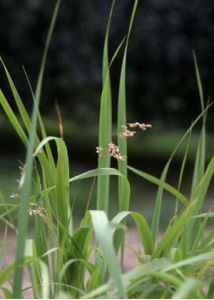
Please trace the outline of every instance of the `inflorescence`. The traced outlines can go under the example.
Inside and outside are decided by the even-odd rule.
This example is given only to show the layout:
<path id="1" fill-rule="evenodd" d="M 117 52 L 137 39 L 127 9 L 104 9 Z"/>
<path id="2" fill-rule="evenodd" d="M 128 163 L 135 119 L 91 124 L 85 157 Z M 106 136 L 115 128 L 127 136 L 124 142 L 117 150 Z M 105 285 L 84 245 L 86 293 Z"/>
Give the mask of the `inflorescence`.
<path id="1" fill-rule="evenodd" d="M 152 128 L 152 126 L 153 125 L 149 124 L 142 123 L 136 122 L 132 123 L 128 123 L 127 125 L 122 125 L 121 127 L 121 131 L 117 132 L 111 136 L 117 135 L 121 138 L 126 138 L 133 137 L 136 133 L 137 132 L 129 129 L 136 128 L 138 128 L 144 131 L 145 131 L 150 128 Z M 126 159 L 126 157 L 120 153 L 119 148 L 118 146 L 111 141 L 108 145 L 108 150 L 111 156 L 113 157 L 117 160 L 125 161 Z M 96 147 L 96 153 L 100 156 L 102 156 L 104 152 L 104 149 L 101 147 Z"/>

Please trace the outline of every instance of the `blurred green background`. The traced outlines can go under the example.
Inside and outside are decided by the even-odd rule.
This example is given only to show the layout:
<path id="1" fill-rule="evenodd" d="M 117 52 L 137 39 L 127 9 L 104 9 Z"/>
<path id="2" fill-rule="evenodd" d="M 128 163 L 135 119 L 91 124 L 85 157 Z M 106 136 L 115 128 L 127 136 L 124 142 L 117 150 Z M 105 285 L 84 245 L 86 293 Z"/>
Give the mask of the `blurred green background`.
<path id="1" fill-rule="evenodd" d="M 127 73 L 127 119 L 131 122 L 135 121 L 152 123 L 153 129 L 145 133 L 139 132 L 137 136 L 129 142 L 129 164 L 160 176 L 161 169 L 184 131 L 200 111 L 200 106 L 193 62 L 192 51 L 196 52 L 205 92 L 205 99 L 212 97 L 214 89 L 214 55 L 213 31 L 214 23 L 214 1 L 206 0 L 173 1 L 169 0 L 146 0 L 139 3 L 128 52 Z M 50 49 L 44 83 L 41 109 L 49 134 L 59 135 L 55 102 L 58 102 L 64 120 L 65 138 L 68 145 L 72 175 L 96 167 L 97 158 L 95 151 L 98 138 L 99 105 L 102 83 L 102 49 L 111 1 L 79 0 L 63 0 Z M 24 102 L 30 112 L 32 105 L 32 100 L 22 67 L 24 65 L 34 88 L 36 81 L 42 53 L 54 3 L 50 0 L 0 0 L 0 54 L 11 73 Z M 17 189 L 18 167 L 18 160 L 24 160 L 25 150 L 0 108 L 0 134 L 1 138 L 0 151 L 0 190 L 6 199 Z M 113 17 L 110 35 L 110 56 L 126 33 L 133 0 L 117 0 Z M 133 204 L 135 208 L 151 211 L 154 188 L 133 176 Z M 87 181 L 82 185 L 75 184 L 72 190 L 74 200 L 83 212 L 92 182 Z M 111 71 L 113 99 L 113 120 L 116 120 L 118 81 L 122 55 L 119 55 Z M 190 188 L 190 180 L 199 126 L 193 134 L 187 171 L 183 188 L 187 192 Z M 214 143 L 213 135 L 214 117 L 212 108 L 208 116 L 208 146 L 207 150 L 208 158 L 213 155 Z M 175 186 L 182 155 L 182 148 L 176 157 L 169 179 Z M 2 67 L 0 73 L 0 87 L 14 105 Z M 167 196 L 165 214 L 171 209 Z M 116 192 L 113 188 L 112 206 L 116 201 Z"/>

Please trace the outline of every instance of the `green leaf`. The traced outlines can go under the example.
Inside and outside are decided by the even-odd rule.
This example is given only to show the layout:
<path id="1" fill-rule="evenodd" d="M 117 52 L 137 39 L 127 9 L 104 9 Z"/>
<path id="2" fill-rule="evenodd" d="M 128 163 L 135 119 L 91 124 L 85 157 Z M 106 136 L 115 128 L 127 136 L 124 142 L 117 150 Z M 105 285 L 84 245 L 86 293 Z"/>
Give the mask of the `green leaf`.
<path id="1" fill-rule="evenodd" d="M 100 266 L 99 266 L 95 269 L 91 275 L 91 276 L 87 282 L 87 290 L 88 292 L 92 291 L 100 286 L 104 283 L 104 269 L 102 265 Z"/>
<path id="2" fill-rule="evenodd" d="M 76 181 L 90 178 L 98 176 L 105 176 L 109 175 L 115 176 L 119 176 L 123 177 L 123 176 L 117 169 L 111 168 L 100 168 L 92 170 L 83 173 L 79 175 L 73 177 L 69 179 L 70 184 L 71 183 Z M 126 192 L 125 196 L 124 201 L 129 201 L 130 195 L 130 186 L 129 182 L 125 177 L 123 181 L 124 189 Z M 56 188 L 55 184 L 42 191 L 40 196 L 43 197 L 44 197 L 51 192 L 53 192 Z M 31 200 L 33 200 L 33 197 L 31 197 Z"/>
<path id="3" fill-rule="evenodd" d="M 153 244 L 152 235 L 149 227 L 144 217 L 140 214 L 136 212 L 131 212 L 132 216 L 134 219 L 136 223 L 139 234 L 142 242 L 145 254 L 151 255 L 153 251 Z"/>
<path id="4" fill-rule="evenodd" d="M 41 288 L 42 292 L 41 297 L 43 299 L 49 299 L 50 297 L 50 284 L 49 271 L 47 266 L 44 262 L 40 260 L 41 277 L 41 286 L 42 284 Z"/>
<path id="5" fill-rule="evenodd" d="M 40 100 L 42 82 L 47 54 L 51 37 L 59 8 L 60 0 L 56 2 L 56 3 L 47 38 L 44 53 L 42 60 L 37 87 L 36 91 L 35 102 L 32 115 L 31 126 L 29 137 L 29 141 L 27 151 L 26 159 L 26 163 L 25 180 L 22 193 L 20 206 L 18 220 L 18 232 L 16 252 L 15 272 L 14 276 L 13 297 L 16 298 L 21 298 L 21 293 L 23 274 L 24 246 L 25 248 L 25 237 L 27 232 L 28 220 L 28 200 L 31 194 L 32 165 L 33 161 L 32 159 L 35 139 L 36 135 L 37 119 L 37 114 L 39 106 Z"/>
<path id="6" fill-rule="evenodd" d="M 112 219 L 111 223 L 119 225 L 117 224 L 119 224 L 126 218 L 130 215 L 134 220 L 137 226 L 138 231 L 143 245 L 144 251 L 147 254 L 152 254 L 153 250 L 153 245 L 151 232 L 147 222 L 141 213 L 124 211 L 119 213 Z"/>
<path id="7" fill-rule="evenodd" d="M 102 90 L 100 108 L 99 131 L 99 146 L 104 150 L 101 157 L 99 155 L 98 166 L 99 168 L 110 167 L 110 155 L 108 149 L 108 145 L 111 141 L 112 127 L 112 111 L 111 88 L 109 68 L 108 47 L 108 43 L 110 26 L 111 22 L 112 14 L 115 2 L 113 0 L 109 16 L 104 45 L 103 56 L 103 86 Z M 109 200 L 109 176 L 103 177 L 98 176 L 97 189 L 97 208 L 108 212 Z"/>
<path id="8" fill-rule="evenodd" d="M 159 230 L 160 214 L 161 214 L 162 200 L 163 195 L 164 187 L 165 182 L 168 171 L 171 161 L 171 159 L 169 159 L 163 171 L 161 176 L 157 194 L 155 201 L 155 206 L 152 219 L 152 224 L 151 229 L 152 231 L 153 243 L 155 243 Z"/>
<path id="9" fill-rule="evenodd" d="M 6 282 L 13 273 L 15 268 L 15 264 L 13 263 L 11 264 L 10 264 L 2 270 L 1 269 L 0 276 L 0 285 L 1 287 L 4 283 L 5 282 Z"/>
<path id="10" fill-rule="evenodd" d="M 207 297 L 205 298 L 209 299 L 213 299 L 214 297 L 214 281 L 210 281 L 212 282 L 210 283 L 207 295 Z"/>
<path id="11" fill-rule="evenodd" d="M 24 125 L 25 125 L 26 130 L 29 130 L 31 126 L 31 123 L 30 118 L 24 106 L 20 96 L 10 75 L 8 70 L 5 65 L 2 59 L 0 57 L 0 61 L 2 64 L 7 77 L 8 82 L 10 86 L 10 88 L 12 92 L 13 96 L 22 120 Z"/>
<path id="12" fill-rule="evenodd" d="M 182 281 L 175 276 L 167 273 L 159 272 L 155 271 L 157 272 L 148 272 L 148 276 L 151 277 L 157 278 L 157 279 L 162 281 L 169 285 L 172 285 L 176 287 L 180 287 L 182 285 Z"/>
<path id="13" fill-rule="evenodd" d="M 71 234 L 73 229 L 72 228 L 72 223 L 70 207 L 69 200 L 69 163 L 67 149 L 65 143 L 62 139 L 60 139 L 60 138 L 56 140 L 57 146 L 57 150 L 58 156 L 57 165 L 56 172 L 57 170 L 56 181 L 56 195 L 57 201 L 56 205 L 57 213 L 57 218 L 59 234 L 58 239 L 59 237 L 59 241 L 61 244 L 61 241 L 65 239 L 65 236 Z M 70 222 L 70 232 L 67 231 L 69 226 L 69 220 Z"/>
<path id="14" fill-rule="evenodd" d="M 121 271 L 116 261 L 116 256 L 113 245 L 113 231 L 107 218 L 105 213 L 102 211 L 90 211 L 93 227 L 95 232 L 96 238 L 98 242 L 104 258 L 109 270 L 109 272 L 112 278 L 113 279 L 118 291 L 118 297 L 120 297 L 127 298 L 126 294 L 125 289 L 122 282 L 122 276 Z"/>
<path id="15" fill-rule="evenodd" d="M 5 287 L 1 287 L 2 292 L 3 292 L 5 300 L 6 299 L 13 299 L 11 291 Z"/>
<path id="16" fill-rule="evenodd" d="M 143 264 L 137 265 L 135 268 L 128 272 L 123 274 L 122 279 L 124 284 L 131 281 L 139 279 L 139 282 L 145 278 L 149 272 L 154 272 L 159 271 L 170 265 L 169 261 L 165 258 L 161 258 L 161 259 L 156 260 Z M 94 298 L 101 294 L 105 293 L 106 292 L 110 289 L 112 290 L 113 282 L 108 282 L 108 283 L 101 286 L 91 292 L 86 294 L 83 298 Z M 111 291 L 114 292 L 114 291 L 115 290 Z M 113 298 L 112 294 L 111 295 Z"/>
<path id="17" fill-rule="evenodd" d="M 178 194 L 180 191 L 181 185 L 183 177 L 185 167 L 187 160 L 189 150 L 191 139 L 192 132 L 190 130 L 189 137 L 186 147 L 182 162 L 180 171 L 179 176 L 177 192 Z M 178 212 L 178 206 L 179 208 L 178 203 L 179 198 L 177 195 L 176 197 L 175 212 L 175 216 Z"/>
<path id="18" fill-rule="evenodd" d="M 198 288 L 199 283 L 198 282 L 195 278 L 187 278 L 181 287 L 179 287 L 173 295 L 171 299 L 188 299 L 193 297 L 194 294 L 195 296 L 195 292 Z"/>
<path id="19" fill-rule="evenodd" d="M 121 69 L 119 86 L 118 105 L 117 129 L 117 133 L 121 132 L 123 126 L 127 124 L 126 115 L 126 69 L 127 53 L 130 35 L 133 24 L 134 18 L 136 11 L 138 3 L 138 1 L 136 0 L 134 2 L 130 21 L 128 31 L 125 47 L 122 63 Z M 119 211 L 128 210 L 129 206 L 129 203 L 125 202 L 124 201 L 124 196 L 125 192 L 123 189 L 123 185 L 122 180 L 120 177 L 118 182 L 119 184 Z M 126 157 L 127 158 L 127 140 L 126 138 L 122 138 L 118 136 L 118 142 L 119 150 L 121 155 Z M 121 173 L 126 177 L 127 177 L 127 159 L 125 161 L 119 160 L 118 161 L 118 168 Z"/>
<path id="20" fill-rule="evenodd" d="M 152 256 L 153 259 L 159 257 L 164 250 L 165 249 L 169 246 L 171 241 L 180 235 L 181 232 L 189 215 L 194 203 L 191 203 L 177 219 L 176 218 L 173 224 L 168 226 L 161 239 L 161 240 L 157 246 L 157 247 Z"/>
<path id="21" fill-rule="evenodd" d="M 128 166 L 128 169 L 134 173 L 145 179 L 150 182 L 158 186 L 160 185 L 160 179 L 141 170 L 139 170 L 130 166 Z M 175 188 L 169 184 L 165 182 L 163 184 L 163 188 L 168 192 L 174 196 L 178 199 L 185 205 L 187 205 L 189 202 L 187 198 L 180 192 Z"/>
<path id="22" fill-rule="evenodd" d="M 203 262 L 207 260 L 213 259 L 214 257 L 214 253 L 213 251 L 209 251 L 211 252 L 208 252 L 194 256 L 185 259 L 175 263 L 168 266 L 164 267 L 162 271 L 165 272 L 166 272 L 180 268 L 185 266 L 196 265 L 201 262 Z"/>
<path id="23" fill-rule="evenodd" d="M 22 141 L 26 146 L 27 142 L 27 137 L 23 129 L 15 115 L 12 110 L 8 103 L 8 102 L 5 97 L 1 89 L 0 90 L 0 102 L 6 114 L 12 125 L 16 131 Z"/>
<path id="24" fill-rule="evenodd" d="M 200 225 L 197 232 L 195 239 L 194 237 L 194 242 L 191 248 L 190 247 L 191 252 L 189 252 L 193 255 L 196 250 L 198 245 L 203 238 L 205 234 L 205 231 L 209 216 L 209 212 L 205 217 L 203 221 Z"/>
<path id="25" fill-rule="evenodd" d="M 117 170 L 113 168 L 98 168 L 84 173 L 74 177 L 69 180 L 69 182 L 72 182 L 77 180 L 89 178 L 95 176 L 103 176 L 110 175 L 119 176 L 122 178 L 121 183 L 124 193 L 123 199 L 124 203 L 128 203 L 129 202 L 130 194 L 130 185 L 127 179 Z"/>
<path id="26" fill-rule="evenodd" d="M 197 148 L 196 158 L 195 160 L 193 177 L 192 184 L 191 195 L 191 199 L 194 194 L 195 189 L 198 183 L 202 177 L 204 173 L 205 169 L 206 158 L 206 127 L 205 129 L 207 113 L 206 112 L 203 116 L 203 120 L 200 137 Z M 199 95 L 201 106 L 201 111 L 204 111 L 204 96 L 202 84 L 197 61 L 195 53 L 193 51 L 193 56 L 195 68 L 196 77 Z M 198 219 L 193 219 L 195 220 L 190 220 L 188 228 L 188 233 L 189 245 L 192 245 L 194 243 L 194 239 L 197 234 L 200 225 Z M 193 215 L 198 214 L 201 210 L 203 204 L 204 198 L 200 198 L 197 202 L 195 207 L 193 211 Z"/>

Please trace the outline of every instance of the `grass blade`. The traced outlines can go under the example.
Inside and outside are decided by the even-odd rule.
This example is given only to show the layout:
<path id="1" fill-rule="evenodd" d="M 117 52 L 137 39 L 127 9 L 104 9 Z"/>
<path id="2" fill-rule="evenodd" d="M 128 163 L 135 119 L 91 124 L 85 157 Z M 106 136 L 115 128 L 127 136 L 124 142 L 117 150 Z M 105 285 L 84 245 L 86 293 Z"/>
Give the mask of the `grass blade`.
<path id="1" fill-rule="evenodd" d="M 200 138 L 198 144 L 196 157 L 195 161 L 193 177 L 192 185 L 191 198 L 194 193 L 194 191 L 198 183 L 203 175 L 205 170 L 206 156 L 206 128 L 205 128 L 207 113 L 203 114 L 203 119 Z M 195 53 L 193 53 L 193 57 L 194 61 L 196 77 L 201 107 L 202 112 L 204 109 L 204 96 L 202 84 L 200 74 L 196 57 Z M 189 239 L 189 244 L 190 246 L 193 242 L 194 244 L 194 239 L 197 234 L 198 229 L 200 225 L 198 220 L 194 219 L 196 220 L 191 220 L 188 227 L 189 227 L 188 233 Z M 202 207 L 204 198 L 201 198 L 196 205 L 196 206 L 193 213 L 194 215 L 199 213 Z"/>
<path id="2" fill-rule="evenodd" d="M 203 262 L 207 260 L 207 261 L 214 258 L 214 253 L 213 251 L 209 251 L 211 252 L 208 252 L 194 256 L 187 258 L 183 260 L 167 266 L 162 269 L 163 272 L 166 272 L 177 269 L 178 268 L 186 266 L 189 267 L 191 265 L 197 264 L 195 265 L 198 266 L 198 262 L 199 263 Z"/>
<path id="3" fill-rule="evenodd" d="M 127 124 L 126 115 L 126 69 L 127 53 L 130 35 L 138 2 L 138 0 L 135 0 L 134 3 L 130 20 L 129 25 L 125 46 L 120 74 L 119 89 L 118 99 L 117 126 L 117 133 L 121 132 L 123 126 Z M 118 170 L 123 174 L 126 179 L 127 177 L 127 138 L 121 138 L 118 134 L 118 145 L 120 154 L 126 158 L 125 160 L 118 160 Z M 129 202 L 126 201 L 125 192 L 123 188 L 123 178 L 118 178 L 118 187 L 119 207 L 119 211 L 125 211 L 129 209 Z M 121 254 L 121 265 L 123 265 L 124 238 L 122 233 L 117 236 L 117 243 L 122 245 Z"/>
<path id="4" fill-rule="evenodd" d="M 110 155 L 108 149 L 108 145 L 111 141 L 112 127 L 112 114 L 111 93 L 111 89 L 109 69 L 108 46 L 109 33 L 112 15 L 113 10 L 115 2 L 115 0 L 113 0 L 109 16 L 104 45 L 103 58 L 103 88 L 101 98 L 100 110 L 99 131 L 99 147 L 105 150 L 102 156 L 99 156 L 98 163 L 98 167 L 101 168 L 106 167 L 110 167 Z M 108 213 L 109 199 L 109 176 L 103 177 L 98 176 L 97 189 L 97 209 L 103 210 Z"/>
<path id="5" fill-rule="evenodd" d="M 40 128 L 43 140 L 44 139 L 47 137 L 47 136 L 43 121 L 41 115 L 39 111 L 38 112 L 38 121 Z M 49 144 L 47 144 L 45 148 L 46 148 L 47 154 L 49 159 L 49 163 L 51 164 L 52 169 L 54 169 L 55 163 L 54 165 L 54 160 Z M 35 104 L 35 97 L 30 81 L 28 76 L 24 68 L 24 71 L 28 84 L 29 87 L 31 92 L 32 97 Z M 39 142 L 39 140 L 37 136 L 36 138 L 36 144 L 40 143 Z"/>
<path id="6" fill-rule="evenodd" d="M 8 82 L 11 90 L 17 107 L 24 125 L 28 133 L 30 132 L 31 124 L 30 118 L 27 112 L 19 94 L 17 90 L 9 72 L 2 59 L 0 57 L 0 62 L 2 63 Z M 42 133 L 42 137 L 45 138 L 46 136 L 46 134 L 43 122 L 39 110 L 38 112 L 38 116 L 40 128 Z M 47 145 L 47 148 L 46 148 L 49 159 L 52 164 L 53 166 L 54 164 L 54 162 L 52 154 L 50 150 L 49 145 Z M 24 69 L 24 71 L 28 82 L 28 84 L 35 104 L 35 96 L 32 89 L 29 78 L 28 78 L 27 74 Z M 37 135 L 36 136 L 36 144 L 40 143 L 39 142 L 39 139 Z"/>
<path id="7" fill-rule="evenodd" d="M 169 160 L 164 168 L 164 169 L 161 176 L 157 194 L 155 201 L 154 213 L 153 213 L 151 229 L 152 233 L 153 241 L 154 244 L 155 242 L 159 231 L 160 213 L 161 215 L 162 199 L 163 195 L 164 187 L 165 182 L 168 171 L 171 161 L 171 159 L 169 159 Z"/>
<path id="8" fill-rule="evenodd" d="M 197 291 L 198 285 L 199 284 L 197 280 L 194 278 L 190 278 L 186 279 L 182 286 L 178 288 L 174 294 L 173 295 L 171 299 L 183 299 L 194 298 L 195 296 L 195 291 Z"/>
<path id="9" fill-rule="evenodd" d="M 98 168 L 84 173 L 76 176 L 70 179 L 69 181 L 70 183 L 77 180 L 84 179 L 96 176 L 110 176 L 110 175 L 114 176 L 118 176 L 122 178 L 121 182 L 122 184 L 123 190 L 125 191 L 124 196 L 124 200 L 125 202 L 129 202 L 130 194 L 130 186 L 129 182 L 117 169 L 111 168 Z"/>
<path id="10" fill-rule="evenodd" d="M 154 245 L 153 247 L 153 245 L 152 234 L 148 225 L 144 217 L 140 214 L 136 212 L 132 212 L 132 215 L 136 223 L 139 234 L 142 242 L 145 254 L 151 255 L 153 252 Z"/>
<path id="11" fill-rule="evenodd" d="M 139 235 L 141 239 L 143 245 L 144 251 L 147 254 L 152 254 L 153 250 L 153 245 L 151 232 L 149 228 L 148 224 L 145 218 L 140 213 L 134 212 L 123 211 L 123 212 L 118 213 L 112 220 L 111 222 L 118 225 L 119 224 L 126 218 L 130 215 L 131 215 L 135 222 L 138 230 Z"/>
<path id="12" fill-rule="evenodd" d="M 196 236 L 194 240 L 194 242 L 191 248 L 191 253 L 194 254 L 194 252 L 195 252 L 200 241 L 205 235 L 205 231 L 209 216 L 209 212 L 205 217 L 203 221 L 201 223 L 199 228 L 198 229 Z"/>
<path id="13" fill-rule="evenodd" d="M 145 179 L 150 182 L 158 186 L 160 185 L 160 179 L 141 170 L 139 170 L 130 166 L 128 166 L 128 169 L 134 173 Z M 163 186 L 164 190 L 165 190 L 174 196 L 179 200 L 185 205 L 187 205 L 189 202 L 187 198 L 180 192 L 175 188 L 169 184 L 165 182 L 164 182 Z"/>
<path id="14" fill-rule="evenodd" d="M 122 128 L 122 126 L 126 125 L 127 122 L 126 117 L 126 87 L 125 89 L 126 83 L 126 68 L 127 54 L 129 39 L 135 15 L 138 2 L 139 1 L 135 0 L 133 8 L 129 25 L 127 37 L 125 47 L 122 63 L 119 86 L 118 105 L 117 131 L 120 132 Z M 124 192 L 122 188 L 122 183 L 120 178 L 119 181 L 119 211 L 128 210 L 129 206 L 129 203 L 125 203 L 124 200 Z M 121 155 L 127 157 L 127 140 L 124 138 L 120 138 L 118 135 L 118 144 Z M 124 161 L 120 160 L 118 162 L 118 168 L 121 173 L 126 177 L 127 177 L 127 160 Z"/>
<path id="15" fill-rule="evenodd" d="M 102 211 L 90 211 L 92 222 L 96 237 L 103 254 L 104 258 L 109 269 L 109 272 L 112 278 L 113 279 L 118 291 L 118 297 L 120 297 L 127 298 L 127 297 L 124 286 L 123 285 L 121 271 L 116 261 L 116 256 L 113 245 L 113 232 L 105 213 Z M 103 234 L 105 231 L 105 235 Z"/>
<path id="16" fill-rule="evenodd" d="M 109 175 L 116 176 L 120 176 L 124 178 L 123 182 L 122 180 L 124 186 L 123 188 L 126 192 L 126 196 L 128 199 L 126 200 L 125 198 L 125 201 L 129 201 L 130 193 L 130 186 L 129 182 L 117 169 L 111 168 L 99 168 L 101 169 L 97 169 L 91 170 L 89 171 L 73 177 L 69 179 L 69 181 L 70 183 L 75 181 L 85 179 L 94 177 L 99 176 L 111 176 Z M 42 191 L 40 196 L 43 197 L 52 191 L 53 191 L 56 189 L 56 185 L 52 185 L 54 186 L 51 186 Z M 32 196 L 31 199 L 32 201 L 34 196 Z"/>
<path id="17" fill-rule="evenodd" d="M 23 188 L 20 206 L 18 220 L 18 231 L 16 253 L 15 272 L 14 276 L 13 297 L 16 298 L 21 298 L 21 293 L 23 274 L 23 266 L 25 243 L 25 239 L 27 231 L 28 221 L 28 200 L 31 194 L 31 186 L 33 155 L 34 145 L 36 133 L 37 118 L 37 114 L 39 106 L 41 92 L 41 88 L 44 70 L 47 53 L 55 22 L 59 7 L 60 1 L 57 1 L 55 7 L 49 30 L 48 35 L 46 42 L 44 54 L 42 61 L 41 68 L 39 76 L 38 83 L 36 91 L 35 102 L 33 110 L 31 124 L 31 128 L 29 136 L 29 141 L 27 150 L 26 163 L 25 180 Z"/>
<path id="18" fill-rule="evenodd" d="M 168 161 L 167 162 L 165 167 L 162 173 L 161 178 L 159 182 L 159 186 L 157 194 L 156 199 L 155 207 L 152 222 L 152 228 L 153 240 L 155 243 L 156 238 L 159 228 L 159 223 L 161 207 L 163 192 L 164 186 L 166 187 L 165 181 L 170 164 L 175 154 L 186 138 L 189 135 L 193 128 L 204 115 L 210 107 L 212 103 L 207 105 L 205 109 L 199 115 L 194 121 L 188 129 L 180 140 L 179 142 L 174 149 Z M 147 176 L 147 179 L 153 180 L 155 179 Z M 209 175 L 206 176 L 210 176 L 211 168 L 212 168 L 210 165 Z M 142 174 L 140 175 L 145 175 L 145 174 L 140 173 Z M 203 191 L 206 192 L 206 191 L 207 190 Z"/>
<path id="19" fill-rule="evenodd" d="M 20 96 L 10 75 L 10 74 L 4 63 L 2 59 L 0 57 L 0 60 L 2 64 L 11 90 L 16 104 L 19 112 L 21 116 L 23 123 L 24 124 L 26 129 L 27 129 L 28 131 L 31 126 L 31 122 L 28 114 L 23 104 Z"/>
<path id="20" fill-rule="evenodd" d="M 20 123 L 16 117 L 8 103 L 8 102 L 5 97 L 1 89 L 0 90 L 0 102 L 7 116 L 15 130 L 22 141 L 26 146 L 27 144 L 27 137 Z"/>
<path id="21" fill-rule="evenodd" d="M 65 236 L 69 236 L 69 233 L 72 233 L 72 222 L 70 210 L 69 197 L 69 163 L 66 145 L 62 139 L 57 139 L 56 141 L 57 145 L 58 159 L 57 163 L 56 190 L 56 195 L 57 201 L 56 205 L 58 228 L 58 234 L 59 242 L 61 245 L 61 242 L 65 240 Z M 66 232 L 69 227 L 69 220 L 70 222 L 70 226 L 71 232 Z"/>
<path id="22" fill-rule="evenodd" d="M 179 193 L 181 187 L 184 171 L 187 160 L 189 149 L 190 145 L 191 137 L 192 132 L 190 130 L 189 137 L 185 151 L 182 162 L 180 170 L 178 182 L 177 193 Z M 175 212 L 175 216 L 178 212 L 178 206 L 179 208 L 178 201 L 179 199 L 177 195 L 176 197 Z"/>
<path id="23" fill-rule="evenodd" d="M 152 256 L 153 259 L 159 257 L 164 250 L 165 249 L 167 249 L 167 247 L 173 239 L 175 239 L 180 233 L 181 232 L 184 225 L 194 204 L 195 203 L 191 203 L 185 210 L 181 215 L 181 216 L 177 218 L 173 224 L 171 226 L 169 225 L 167 229 L 164 233 L 163 237 L 162 237 L 160 242 L 157 246 L 157 247 Z"/>

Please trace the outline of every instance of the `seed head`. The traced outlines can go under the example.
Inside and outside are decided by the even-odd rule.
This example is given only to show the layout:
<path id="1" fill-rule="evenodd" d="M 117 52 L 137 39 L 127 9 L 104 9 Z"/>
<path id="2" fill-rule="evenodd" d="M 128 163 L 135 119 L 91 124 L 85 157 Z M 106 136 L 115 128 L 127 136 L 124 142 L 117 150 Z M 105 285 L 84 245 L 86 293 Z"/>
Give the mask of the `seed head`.
<path id="1" fill-rule="evenodd" d="M 28 211 L 30 216 L 35 216 L 37 215 L 43 218 L 47 217 L 46 216 L 46 209 L 42 207 L 40 207 L 36 209 L 29 209 L 29 211 Z"/>
<path id="2" fill-rule="evenodd" d="M 135 128 L 139 126 L 139 123 L 137 122 L 133 123 L 128 123 L 127 125 L 131 128 Z"/>
<path id="3" fill-rule="evenodd" d="M 20 198 L 20 194 L 16 193 L 12 193 L 10 197 L 10 198 L 14 198 L 17 199 L 15 198 Z"/>
<path id="4" fill-rule="evenodd" d="M 133 137 L 134 136 L 136 132 L 134 131 L 132 131 L 128 130 L 126 125 L 121 126 L 123 129 L 123 131 L 122 131 L 117 135 L 122 138 Z"/>
<path id="5" fill-rule="evenodd" d="M 152 125 L 150 124 L 136 122 L 134 123 L 128 123 L 128 126 L 131 128 L 136 128 L 136 127 L 140 128 L 140 129 L 145 131 L 146 130 L 148 129 L 146 128 L 152 128 Z"/>
<path id="6" fill-rule="evenodd" d="M 120 154 L 119 149 L 119 147 L 111 142 L 109 145 L 109 151 L 111 156 L 118 160 L 122 160 L 125 161 L 126 159 L 126 157 Z"/>

